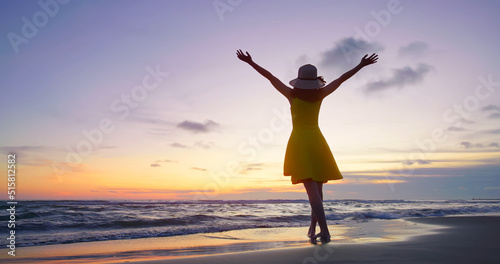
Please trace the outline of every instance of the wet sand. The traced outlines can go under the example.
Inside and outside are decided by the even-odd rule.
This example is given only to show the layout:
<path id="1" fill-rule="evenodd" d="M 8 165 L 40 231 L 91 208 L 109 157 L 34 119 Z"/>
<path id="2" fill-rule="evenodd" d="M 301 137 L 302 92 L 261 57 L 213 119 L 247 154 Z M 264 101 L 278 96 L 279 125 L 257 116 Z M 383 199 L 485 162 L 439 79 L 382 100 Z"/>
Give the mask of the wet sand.
<path id="1" fill-rule="evenodd" d="M 310 263 L 452 263 L 456 264 L 467 263 L 497 263 L 500 259 L 500 217 L 451 217 L 410 219 L 409 221 L 419 224 L 428 224 L 446 227 L 424 235 L 411 237 L 402 241 L 382 242 L 347 243 L 333 243 L 322 246 L 312 246 L 297 248 L 258 251 L 171 260 L 165 260 L 142 262 L 135 262 L 135 264 L 147 264 L 202 263 L 206 264 L 217 263 L 299 263 L 303 264 Z"/>
<path id="2" fill-rule="evenodd" d="M 496 263 L 500 257 L 500 216 L 465 216 L 457 217 L 417 218 L 393 220 L 383 220 L 335 225 L 330 225 L 333 237 L 332 242 L 326 245 L 310 245 L 305 236 L 308 227 L 284 228 L 264 228 L 158 238 L 132 239 L 16 248 L 16 257 L 8 256 L 5 249 L 0 250 L 0 262 L 5 263 L 134 263 L 138 264 L 211 263 L 347 263 Z"/>

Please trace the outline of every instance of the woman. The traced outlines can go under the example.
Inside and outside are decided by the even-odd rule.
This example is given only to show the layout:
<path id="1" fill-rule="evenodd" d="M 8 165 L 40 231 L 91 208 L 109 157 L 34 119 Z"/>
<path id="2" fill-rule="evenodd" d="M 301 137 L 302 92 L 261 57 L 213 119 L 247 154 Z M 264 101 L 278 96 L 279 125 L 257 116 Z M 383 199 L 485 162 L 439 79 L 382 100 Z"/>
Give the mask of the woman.
<path id="1" fill-rule="evenodd" d="M 291 109 L 293 129 L 286 150 L 284 164 L 284 176 L 291 176 L 292 184 L 302 183 L 306 189 L 311 207 L 311 223 L 308 233 L 311 243 L 315 243 L 318 236 L 323 244 L 330 242 L 330 235 L 327 225 L 323 205 L 322 185 L 329 180 L 338 180 L 343 178 L 337 166 L 329 147 L 318 126 L 318 116 L 322 100 L 337 89 L 340 85 L 364 67 L 377 62 L 378 56 L 374 52 L 370 57 L 367 53 L 358 65 L 327 85 L 321 76 L 317 76 L 317 68 L 309 64 L 299 67 L 298 78 L 289 82 L 293 89 L 287 86 L 269 72 L 255 63 L 249 53 L 244 54 L 241 50 L 237 50 L 237 57 L 251 66 L 258 72 L 270 81 L 275 88 L 288 99 L 291 105 Z M 316 224 L 320 225 L 320 233 L 315 235 Z"/>

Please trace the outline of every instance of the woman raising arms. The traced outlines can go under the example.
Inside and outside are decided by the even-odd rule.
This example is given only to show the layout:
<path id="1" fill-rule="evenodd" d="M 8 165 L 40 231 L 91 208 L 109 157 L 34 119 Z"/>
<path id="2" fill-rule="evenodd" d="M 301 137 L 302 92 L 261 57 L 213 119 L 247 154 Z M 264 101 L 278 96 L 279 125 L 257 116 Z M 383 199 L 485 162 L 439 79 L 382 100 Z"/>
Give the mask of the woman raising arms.
<path id="1" fill-rule="evenodd" d="M 322 100 L 337 89 L 340 85 L 366 66 L 376 63 L 378 59 L 378 55 L 374 53 L 370 56 L 365 55 L 358 65 L 327 85 L 321 76 L 317 76 L 317 70 L 315 66 L 307 64 L 299 68 L 298 78 L 290 81 L 291 89 L 268 71 L 255 63 L 249 53 L 244 54 L 241 50 L 237 50 L 237 57 L 251 66 L 264 77 L 268 79 L 275 88 L 289 100 L 291 107 L 292 120 L 293 128 L 286 149 L 284 163 L 284 176 L 291 176 L 292 184 L 302 183 L 306 190 L 312 210 L 310 227 L 308 233 L 312 243 L 316 243 L 316 239 L 320 238 L 322 243 L 330 243 L 330 235 L 327 225 L 323 205 L 323 194 L 322 190 L 323 184 L 331 180 L 338 180 L 343 178 L 330 149 L 318 126 L 318 118 Z M 317 223 L 320 228 L 320 233 L 314 235 Z"/>

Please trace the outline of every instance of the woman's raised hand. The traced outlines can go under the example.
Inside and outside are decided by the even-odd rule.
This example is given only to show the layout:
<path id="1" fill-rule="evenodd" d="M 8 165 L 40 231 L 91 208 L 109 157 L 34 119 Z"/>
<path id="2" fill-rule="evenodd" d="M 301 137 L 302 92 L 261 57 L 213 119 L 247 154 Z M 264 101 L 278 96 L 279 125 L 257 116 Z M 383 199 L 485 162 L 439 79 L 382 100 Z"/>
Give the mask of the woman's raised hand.
<path id="1" fill-rule="evenodd" d="M 378 55 L 375 53 L 374 52 L 371 56 L 367 57 L 368 55 L 367 53 L 361 60 L 360 64 L 363 66 L 365 66 L 376 63 L 378 59 Z"/>
<path id="2" fill-rule="evenodd" d="M 236 53 L 238 58 L 243 61 L 248 63 L 252 62 L 252 59 L 249 53 L 247 52 L 246 51 L 246 56 L 241 50 L 240 48 Z"/>

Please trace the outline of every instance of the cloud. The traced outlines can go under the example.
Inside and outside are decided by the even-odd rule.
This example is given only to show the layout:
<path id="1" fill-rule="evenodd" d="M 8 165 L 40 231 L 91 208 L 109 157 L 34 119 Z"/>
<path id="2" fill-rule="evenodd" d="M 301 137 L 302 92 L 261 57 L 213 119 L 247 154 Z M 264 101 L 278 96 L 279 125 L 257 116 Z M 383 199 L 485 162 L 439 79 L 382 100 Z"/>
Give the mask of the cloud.
<path id="1" fill-rule="evenodd" d="M 467 149 L 471 149 L 470 148 L 474 147 L 474 144 L 473 144 L 469 142 L 462 142 L 459 144 L 463 146 Z"/>
<path id="2" fill-rule="evenodd" d="M 500 179 L 498 176 L 498 172 L 500 169 L 500 165 L 498 157 L 493 159 L 485 159 L 481 160 L 481 164 L 465 166 L 460 166 L 452 167 L 448 166 L 438 167 L 424 167 L 420 168 L 418 167 L 410 169 L 412 170 L 402 171 L 401 169 L 387 170 L 383 171 L 389 175 L 393 175 L 396 177 L 407 177 L 405 178 L 413 177 L 417 178 L 422 177 L 462 177 L 466 176 L 475 179 L 482 178 L 482 181 L 494 181 L 500 183 Z"/>
<path id="3" fill-rule="evenodd" d="M 462 142 L 459 144 L 463 146 L 467 149 L 476 148 L 482 148 L 493 147 L 500 148 L 500 145 L 498 143 L 494 142 L 490 143 L 491 144 L 486 145 L 479 143 L 474 143 L 476 144 L 469 142 Z"/>
<path id="4" fill-rule="evenodd" d="M 0 153 L 9 154 L 15 154 L 17 163 L 27 166 L 50 167 L 54 164 L 58 164 L 56 168 L 64 167 L 64 171 L 73 171 L 73 168 L 65 168 L 69 166 L 61 166 L 62 163 L 56 162 L 50 157 L 54 157 L 55 153 L 65 151 L 64 149 L 50 146 L 37 146 L 24 145 L 20 146 L 4 146 L 0 147 Z M 95 148 L 96 150 L 104 147 Z M 70 164 L 66 162 L 65 164 Z"/>
<path id="5" fill-rule="evenodd" d="M 462 142 L 459 144 L 463 146 L 467 149 L 468 149 L 472 147 L 472 144 L 469 142 Z"/>
<path id="6" fill-rule="evenodd" d="M 213 142 L 207 142 L 199 141 L 195 143 L 194 144 L 195 147 L 199 147 L 205 149 L 209 149 L 215 147 L 215 143 Z"/>
<path id="7" fill-rule="evenodd" d="M 29 152 L 33 152 L 35 151 L 37 152 L 51 150 L 55 149 L 53 147 L 39 146 L 30 146 L 27 145 L 23 146 L 6 146 L 0 147 L 0 152 L 2 152 L 6 154 L 11 153 L 13 153 L 21 155 L 20 153 Z"/>
<path id="8" fill-rule="evenodd" d="M 254 172 L 259 171 L 267 170 L 269 171 L 273 171 L 277 169 L 281 170 L 283 165 L 279 162 L 254 163 L 240 162 L 236 163 L 238 164 L 233 165 L 232 170 L 236 173 L 234 174 L 243 175 L 247 175 Z M 265 182 L 269 183 L 270 179 L 267 178 L 266 178 Z M 250 179 L 248 180 L 252 179 L 254 178 L 248 178 Z"/>
<path id="9" fill-rule="evenodd" d="M 419 57 L 424 55 L 428 50 L 428 44 L 424 42 L 420 41 L 415 41 L 410 43 L 406 46 L 400 48 L 398 52 L 400 56 L 406 56 Z"/>
<path id="10" fill-rule="evenodd" d="M 174 160 L 163 159 L 165 160 L 158 160 L 154 161 L 155 162 L 150 165 L 152 167 L 158 167 L 162 166 L 158 163 L 165 163 L 178 162 Z"/>
<path id="11" fill-rule="evenodd" d="M 232 193 L 236 194 L 253 193 L 257 193 L 261 195 L 263 193 L 278 193 L 293 192 L 304 193 L 304 190 L 298 185 L 290 185 L 288 186 L 283 186 L 263 187 L 257 187 L 253 188 L 251 187 L 247 187 L 240 189 L 234 189 L 233 188 Z"/>
<path id="12" fill-rule="evenodd" d="M 497 143 L 493 142 L 495 143 L 491 143 L 490 142 L 489 147 L 493 147 L 500 148 L 500 147 L 499 143 Z"/>
<path id="13" fill-rule="evenodd" d="M 366 86 L 366 92 L 370 93 L 374 92 L 378 92 L 392 88 L 402 88 L 402 87 L 422 82 L 426 74 L 431 71 L 433 67 L 427 64 L 421 63 L 416 68 L 412 68 L 408 66 L 398 69 L 393 69 L 393 75 L 387 79 L 368 83 Z"/>
<path id="14" fill-rule="evenodd" d="M 481 109 L 483 112 L 488 112 L 489 114 L 488 118 L 499 119 L 500 117 L 500 106 L 492 105 L 491 104 L 486 106 Z"/>
<path id="15" fill-rule="evenodd" d="M 195 194 L 201 192 L 198 190 L 187 190 L 165 189 L 146 189 L 148 188 L 143 189 L 135 188 L 101 188 L 99 189 L 95 189 L 91 190 L 91 192 L 102 193 L 109 193 L 130 194 L 174 194 L 172 195 L 181 194 Z"/>
<path id="16" fill-rule="evenodd" d="M 247 175 L 253 171 L 263 170 L 266 166 L 266 164 L 262 163 L 249 163 L 247 164 L 242 164 L 241 168 L 239 172 L 241 174 Z"/>
<path id="17" fill-rule="evenodd" d="M 177 148 L 195 148 L 210 149 L 215 147 L 216 146 L 214 142 L 210 141 L 211 142 L 197 141 L 191 146 L 186 145 L 181 143 L 175 142 L 170 144 L 170 146 Z M 176 162 L 174 161 L 169 161 L 172 162 Z"/>
<path id="18" fill-rule="evenodd" d="M 163 115 L 153 114 L 133 114 L 128 119 L 129 121 L 136 122 L 144 126 L 147 132 L 152 135 L 159 136 L 164 136 L 173 131 L 178 123 L 177 121 L 170 121 L 166 119 Z"/>
<path id="19" fill-rule="evenodd" d="M 191 167 L 192 170 L 207 171 L 207 169 L 203 168 L 195 167 Z"/>
<path id="20" fill-rule="evenodd" d="M 162 125 L 171 126 L 175 124 L 175 123 L 171 121 L 167 121 L 161 118 L 160 118 L 153 116 L 136 116 L 129 118 L 130 120 L 142 123 L 158 125 Z"/>
<path id="21" fill-rule="evenodd" d="M 178 162 L 175 160 L 163 159 L 165 160 L 156 160 L 155 163 L 163 162 L 167 163 L 174 162 Z"/>
<path id="22" fill-rule="evenodd" d="M 466 131 L 466 129 L 462 127 L 451 126 L 447 128 L 447 131 Z"/>
<path id="23" fill-rule="evenodd" d="M 486 133 L 491 134 L 500 134 L 500 129 L 495 129 L 491 130 L 485 130 Z"/>
<path id="24" fill-rule="evenodd" d="M 482 111 L 500 111 L 500 106 L 498 106 L 490 104 L 491 105 L 489 105 L 482 107 Z"/>
<path id="25" fill-rule="evenodd" d="M 253 167 L 249 167 L 244 170 L 248 171 L 257 170 L 262 170 L 262 168 Z"/>
<path id="26" fill-rule="evenodd" d="M 416 163 L 418 163 L 420 165 L 430 164 L 433 162 L 426 160 L 422 160 L 421 159 L 414 161 L 406 160 L 401 163 L 404 165 L 412 165 Z"/>
<path id="27" fill-rule="evenodd" d="M 477 122 L 474 122 L 474 121 L 463 118 L 460 118 L 459 121 L 467 124 L 473 124 Z"/>
<path id="28" fill-rule="evenodd" d="M 500 113 L 493 113 L 489 115 L 489 118 L 497 119 L 500 118 Z"/>
<path id="29" fill-rule="evenodd" d="M 205 133 L 213 131 L 219 128 L 220 126 L 219 124 L 211 120 L 207 120 L 203 123 L 196 122 L 187 120 L 186 120 L 176 125 L 178 126 L 176 127 L 195 133 Z"/>
<path id="30" fill-rule="evenodd" d="M 348 70 L 357 65 L 363 56 L 368 53 L 372 53 L 381 51 L 385 48 L 381 44 L 374 42 L 369 42 L 365 40 L 361 39 L 356 39 L 352 37 L 348 37 L 340 40 L 336 42 L 332 48 L 322 53 L 320 61 L 318 66 L 333 68 L 337 69 L 340 71 L 344 71 Z"/>
<path id="31" fill-rule="evenodd" d="M 188 146 L 177 142 L 173 142 L 175 143 L 171 143 L 170 146 L 178 148 L 188 148 Z"/>
<path id="32" fill-rule="evenodd" d="M 204 142 L 206 141 L 198 141 L 192 144 L 190 144 L 188 145 L 177 142 L 171 143 L 170 146 L 176 148 L 182 148 L 189 149 L 196 148 L 207 149 L 211 149 L 216 148 L 216 144 L 212 141 Z M 172 160 L 166 160 L 163 162 L 176 162 L 178 161 Z M 154 161 L 157 162 L 161 162 L 159 161 Z"/>

